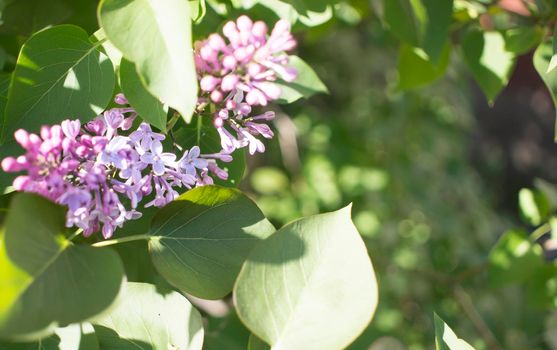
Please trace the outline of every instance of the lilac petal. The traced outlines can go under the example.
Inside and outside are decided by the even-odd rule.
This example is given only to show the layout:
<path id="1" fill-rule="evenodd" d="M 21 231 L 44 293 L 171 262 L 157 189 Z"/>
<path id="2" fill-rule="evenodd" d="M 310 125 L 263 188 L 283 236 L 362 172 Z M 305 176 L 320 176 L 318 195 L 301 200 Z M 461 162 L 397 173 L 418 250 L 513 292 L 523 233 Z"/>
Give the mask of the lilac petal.
<path id="1" fill-rule="evenodd" d="M 152 164 L 153 171 L 155 175 L 160 176 L 164 174 L 165 172 L 165 166 L 163 162 L 161 161 L 157 161 Z"/>

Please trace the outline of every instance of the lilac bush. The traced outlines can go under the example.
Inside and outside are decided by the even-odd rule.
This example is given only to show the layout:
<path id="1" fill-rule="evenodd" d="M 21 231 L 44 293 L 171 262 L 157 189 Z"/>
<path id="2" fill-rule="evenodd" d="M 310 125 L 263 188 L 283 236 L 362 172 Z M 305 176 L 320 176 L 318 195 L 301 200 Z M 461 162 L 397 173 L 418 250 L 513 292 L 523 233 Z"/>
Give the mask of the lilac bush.
<path id="1" fill-rule="evenodd" d="M 36 193 L 68 208 L 66 223 L 67 227 L 75 226 L 83 230 L 84 237 L 100 231 L 105 239 L 110 238 L 116 229 L 126 222 L 140 217 L 139 204 L 145 197 L 150 199 L 142 207 L 162 207 L 179 196 L 179 192 L 194 187 L 213 183 L 213 178 L 227 179 L 228 173 L 219 166 L 219 162 L 231 162 L 233 150 L 248 147 L 249 153 L 264 152 L 266 146 L 256 137 L 273 138 L 273 131 L 266 123 L 274 118 L 274 112 L 268 110 L 252 116 L 255 106 L 264 106 L 280 96 L 281 90 L 274 82 L 279 78 L 290 82 L 296 78 L 296 71 L 288 67 L 288 55 L 284 53 L 297 45 L 287 22 L 279 20 L 268 37 L 266 24 L 259 21 L 254 23 L 246 16 L 242 16 L 235 22 L 229 21 L 222 29 L 228 43 L 218 34 L 211 34 L 207 40 L 196 43 L 195 61 L 202 93 L 196 111 L 201 114 L 207 107 L 214 111 L 213 124 L 220 135 L 222 149 L 219 153 L 203 154 L 197 145 L 179 155 L 164 151 L 162 142 L 167 136 L 153 131 L 148 123 L 143 122 L 134 130 L 130 130 L 138 115 L 121 93 L 116 96 L 114 101 L 122 107 L 109 109 L 83 126 L 79 120 L 65 120 L 60 125 L 42 126 L 39 136 L 21 129 L 15 132 L 15 139 L 26 152 L 21 156 L 4 158 L 1 168 L 6 172 L 27 172 L 14 179 L 13 186 L 15 190 Z"/>

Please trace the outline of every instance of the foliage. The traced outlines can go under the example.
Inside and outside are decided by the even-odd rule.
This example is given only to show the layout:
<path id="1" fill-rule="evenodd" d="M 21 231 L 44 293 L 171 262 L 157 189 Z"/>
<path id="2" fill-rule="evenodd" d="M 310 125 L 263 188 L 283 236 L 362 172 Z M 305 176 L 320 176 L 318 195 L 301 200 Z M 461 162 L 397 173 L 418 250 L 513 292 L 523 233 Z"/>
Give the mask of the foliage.
<path id="1" fill-rule="evenodd" d="M 10 160 L 2 163 L 0 209 L 0 348 L 117 349 L 130 347 L 196 349 L 396 349 L 402 340 L 410 349 L 514 348 L 553 348 L 554 308 L 557 302 L 557 265 L 545 258 L 547 243 L 555 239 L 557 201 L 548 183 L 517 193 L 522 223 L 511 229 L 507 216 L 493 209 L 489 191 L 466 160 L 467 140 L 462 136 L 473 127 L 462 80 L 472 76 L 492 106 L 509 82 L 519 56 L 528 55 L 554 100 L 557 94 L 555 21 L 557 5 L 549 0 L 534 1 L 511 7 L 506 1 L 460 0 L 289 1 L 285 0 L 100 0 L 54 0 L 50 6 L 34 0 L 1 2 L 0 49 L 0 154 Z M 95 229 L 72 232 L 68 206 L 61 196 L 46 196 L 13 176 L 33 152 L 31 145 L 22 158 L 12 136 L 20 128 L 40 135 L 44 149 L 56 133 L 39 129 L 47 123 L 66 127 L 73 118 L 83 124 L 120 110 L 132 127 L 121 123 L 113 129 L 131 145 L 134 141 L 126 130 L 146 131 L 172 154 L 134 143 L 138 158 L 151 151 L 153 159 L 143 161 L 149 181 L 159 175 L 155 167 L 159 155 L 179 159 L 166 179 L 172 190 L 148 189 L 137 185 L 122 198 L 124 220 L 108 215 L 116 224 L 101 237 L 91 235 Z M 254 41 L 280 38 L 283 46 L 260 61 L 244 60 L 248 39 L 234 39 L 235 30 Z M 118 192 L 116 173 L 124 169 L 113 158 L 102 165 L 111 170 L 104 191 Z M 74 188 L 94 192 L 97 188 L 71 172 L 64 177 Z M 262 36 L 247 16 L 277 26 Z M 110 143 L 115 135 L 85 131 L 78 138 L 99 137 Z M 272 138 L 274 132 L 267 126 L 272 114 L 277 137 L 265 143 L 253 137 Z M 82 164 L 98 163 L 107 153 L 101 150 Z M 434 311 L 442 314 L 467 341 L 460 339 Z M 299 42 L 295 55 L 288 53 L 293 47 L 289 24 Z M 225 33 L 222 45 L 213 32 Z M 154 207 L 136 206 L 143 199 Z M 265 68 L 272 78 L 256 74 Z M 52 162 L 61 167 L 65 157 Z"/>

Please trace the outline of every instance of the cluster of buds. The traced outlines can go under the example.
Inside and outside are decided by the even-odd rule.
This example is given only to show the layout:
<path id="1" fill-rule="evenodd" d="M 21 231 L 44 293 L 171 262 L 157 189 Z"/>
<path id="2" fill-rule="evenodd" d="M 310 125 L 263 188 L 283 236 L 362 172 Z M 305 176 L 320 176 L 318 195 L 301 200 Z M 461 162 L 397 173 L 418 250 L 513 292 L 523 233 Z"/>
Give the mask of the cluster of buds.
<path id="1" fill-rule="evenodd" d="M 12 157 L 5 158 L 1 164 L 4 172 L 17 172 L 26 171 L 26 175 L 18 176 L 13 183 L 14 190 L 36 193 L 67 207 L 67 227 L 78 226 L 86 236 L 100 230 L 105 238 L 111 237 L 115 229 L 129 220 L 138 218 L 142 215 L 137 209 L 140 201 L 145 198 L 151 199 L 143 205 L 161 207 L 178 197 L 177 188 L 189 189 L 195 186 L 213 183 L 211 175 L 226 179 L 228 174 L 217 165 L 217 160 L 232 161 L 228 154 L 200 154 L 200 148 L 195 146 L 184 152 L 181 158 L 172 153 L 163 152 L 164 135 L 152 131 L 150 125 L 142 122 L 134 132 L 130 130 L 137 114 L 131 107 L 109 109 L 90 122 L 82 126 L 79 120 L 65 120 L 60 125 L 42 126 L 39 136 L 21 129 L 15 132 L 15 140 L 25 149 L 25 154 L 16 158 Z M 126 104 L 125 96 L 117 95 L 116 102 Z M 129 203 L 128 209 L 123 203 Z"/>
<path id="2" fill-rule="evenodd" d="M 196 52 L 195 59 L 200 85 L 203 95 L 200 102 L 209 101 L 217 107 L 213 123 L 220 135 L 222 148 L 226 153 L 248 146 L 250 154 L 265 151 L 264 144 L 255 137 L 271 138 L 273 134 L 271 130 L 264 122 L 273 119 L 274 113 L 268 112 L 255 116 L 251 116 L 253 106 L 264 106 L 280 97 L 281 89 L 276 83 L 278 79 L 288 82 L 295 80 L 297 76 L 296 70 L 288 66 L 289 58 L 285 52 L 291 50 L 297 45 L 291 33 L 289 22 L 281 20 L 277 22 L 269 35 L 267 35 L 268 29 L 265 23 L 260 21 L 254 22 L 246 16 L 241 16 L 235 22 L 231 21 L 225 24 L 223 31 L 224 38 L 218 34 L 212 34 L 206 40 L 195 43 Z"/>

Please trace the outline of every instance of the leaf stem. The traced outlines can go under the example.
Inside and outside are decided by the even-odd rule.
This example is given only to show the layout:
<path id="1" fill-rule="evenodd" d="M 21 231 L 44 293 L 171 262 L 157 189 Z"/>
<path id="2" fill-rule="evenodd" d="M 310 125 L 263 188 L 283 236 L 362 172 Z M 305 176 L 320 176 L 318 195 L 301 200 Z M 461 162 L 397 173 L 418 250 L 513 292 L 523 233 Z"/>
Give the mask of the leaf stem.
<path id="1" fill-rule="evenodd" d="M 101 247 L 113 245 L 123 243 L 134 241 L 143 240 L 148 240 L 153 236 L 151 236 L 147 234 L 142 234 L 140 235 L 136 235 L 103 241 L 92 244 L 92 246 L 97 247 Z"/>
<path id="2" fill-rule="evenodd" d="M 537 241 L 540 238 L 545 234 L 550 232 L 551 231 L 551 227 L 549 223 L 546 223 L 536 229 L 530 236 L 533 241 Z"/>
<path id="3" fill-rule="evenodd" d="M 80 228 L 76 230 L 68 239 L 70 241 L 71 241 L 83 232 L 83 229 Z"/>

